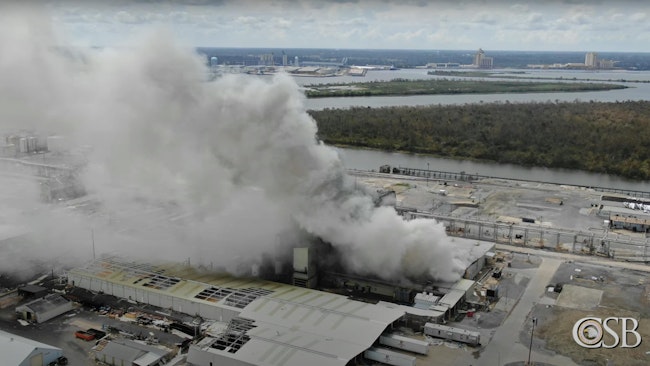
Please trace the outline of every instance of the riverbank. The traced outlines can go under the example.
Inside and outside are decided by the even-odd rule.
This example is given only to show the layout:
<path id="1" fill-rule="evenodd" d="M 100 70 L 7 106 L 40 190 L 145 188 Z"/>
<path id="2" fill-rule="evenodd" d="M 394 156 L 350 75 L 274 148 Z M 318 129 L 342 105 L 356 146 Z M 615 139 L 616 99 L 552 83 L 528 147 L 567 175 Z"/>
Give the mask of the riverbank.
<path id="1" fill-rule="evenodd" d="M 637 180 L 650 180 L 650 102 L 628 102 L 619 103 L 568 103 L 488 104 L 457 106 L 400 107 L 335 109 L 308 112 L 317 121 L 319 138 L 326 143 L 371 148 L 387 151 L 402 151 L 463 159 L 468 159 L 518 165 L 568 169 L 610 174 Z"/>

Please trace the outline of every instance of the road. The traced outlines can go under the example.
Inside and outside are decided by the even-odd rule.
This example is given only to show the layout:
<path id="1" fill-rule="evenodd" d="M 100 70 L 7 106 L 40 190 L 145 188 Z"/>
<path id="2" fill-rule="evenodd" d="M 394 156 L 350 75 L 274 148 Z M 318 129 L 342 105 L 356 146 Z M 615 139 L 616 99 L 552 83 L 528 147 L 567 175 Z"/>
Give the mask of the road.
<path id="1" fill-rule="evenodd" d="M 583 262 L 606 266 L 614 267 L 646 272 L 650 272 L 650 266 L 643 263 L 628 262 L 622 261 L 618 261 L 606 258 L 596 256 L 582 255 L 561 252 L 557 252 L 546 250 L 541 250 L 533 248 L 502 244 L 496 244 L 496 249 L 520 253 L 535 255 L 547 258 L 553 258 L 563 260 L 572 260 L 578 262 Z"/>
<path id="2" fill-rule="evenodd" d="M 461 365 L 501 365 L 514 362 L 526 362 L 528 358 L 528 344 L 521 344 L 519 340 L 520 331 L 524 328 L 524 322 L 528 321 L 528 314 L 544 293 L 548 284 L 563 260 L 558 258 L 548 258 L 543 258 L 541 265 L 536 269 L 530 269 L 531 281 L 517 304 L 503 323 L 497 330 L 487 346 L 476 360 L 470 353 L 457 364 Z M 564 356 L 539 353 L 533 350 L 531 357 L 531 361 L 543 362 L 548 364 L 565 366 L 576 365 L 572 360 Z"/>

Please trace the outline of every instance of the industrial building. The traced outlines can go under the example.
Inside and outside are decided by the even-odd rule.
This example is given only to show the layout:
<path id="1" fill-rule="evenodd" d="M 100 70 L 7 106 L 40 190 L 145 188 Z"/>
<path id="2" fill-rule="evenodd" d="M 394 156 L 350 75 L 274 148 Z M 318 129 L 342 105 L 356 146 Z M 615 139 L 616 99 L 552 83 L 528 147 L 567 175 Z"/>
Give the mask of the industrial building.
<path id="1" fill-rule="evenodd" d="M 73 304 L 59 294 L 55 293 L 19 306 L 14 309 L 18 317 L 31 322 L 38 323 L 42 323 L 67 312 L 73 309 Z"/>
<path id="2" fill-rule="evenodd" d="M 625 216 L 617 214 L 610 214 L 609 219 L 609 225 L 611 229 L 624 229 L 629 230 L 635 232 L 645 233 L 650 231 L 650 216 L 643 216 L 639 215 L 629 216 Z"/>
<path id="3" fill-rule="evenodd" d="M 279 283 L 275 283 L 252 278 L 236 278 L 226 275 L 217 275 L 202 273 L 183 265 L 160 266 L 123 262 L 114 257 L 95 261 L 86 267 L 72 270 L 68 273 L 68 281 L 72 285 L 156 306 L 227 323 L 227 329 L 219 338 L 208 337 L 198 344 L 191 347 L 188 359 L 189 364 L 206 365 L 210 362 L 216 365 L 236 364 L 241 365 L 275 364 L 280 365 L 345 365 L 373 345 L 383 332 L 404 315 L 403 311 L 349 299 L 344 296 Z"/>
<path id="4" fill-rule="evenodd" d="M 53 362 L 55 363 L 63 357 L 63 353 L 62 349 L 16 335 L 0 330 L 0 348 L 1 362 L 3 365 L 22 366 L 46 366 Z"/>
<path id="5" fill-rule="evenodd" d="M 166 309 L 224 323 L 222 332 L 204 338 L 190 347 L 187 360 L 190 365 L 259 365 L 348 365 L 360 360 L 369 348 L 379 346 L 381 335 L 387 337 L 395 326 L 409 326 L 421 329 L 428 322 L 436 322 L 456 316 L 460 305 L 474 289 L 474 281 L 464 279 L 456 283 L 434 285 L 441 297 L 427 304 L 420 303 L 419 308 L 382 301 L 371 303 L 354 300 L 347 296 L 253 278 L 237 278 L 227 275 L 201 272 L 184 264 L 156 265 L 125 261 L 115 256 L 91 262 L 87 267 L 74 269 L 68 272 L 68 283 L 75 286 Z M 313 274 L 310 251 L 305 248 L 297 248 L 294 252 L 294 280 L 304 286 L 312 280 Z M 414 341 L 406 350 L 423 348 Z M 385 291 L 398 291 L 386 285 Z"/>

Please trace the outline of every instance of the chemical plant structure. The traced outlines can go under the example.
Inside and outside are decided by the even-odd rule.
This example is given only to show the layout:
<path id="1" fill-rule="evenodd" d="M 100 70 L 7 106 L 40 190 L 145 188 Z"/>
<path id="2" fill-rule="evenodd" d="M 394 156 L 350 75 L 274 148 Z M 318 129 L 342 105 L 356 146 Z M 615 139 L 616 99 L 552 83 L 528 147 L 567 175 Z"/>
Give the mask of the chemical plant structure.
<path id="1" fill-rule="evenodd" d="M 341 266 L 341 255 L 330 244 L 318 239 L 293 248 L 288 260 L 253 265 L 240 277 L 183 262 L 149 262 L 132 260 L 122 254 L 102 255 L 88 263 L 59 273 L 48 273 L 26 284 L 9 277 L 0 277 L 0 353 L 18 365 L 96 364 L 171 365 L 444 365 L 469 364 L 478 356 L 479 362 L 510 353 L 510 361 L 522 360 L 530 350 L 514 344 L 520 332 L 529 332 L 527 314 L 534 314 L 542 331 L 552 325 L 561 330 L 566 312 L 572 317 L 600 306 L 610 309 L 621 295 L 602 296 L 612 291 L 628 291 L 629 284 L 641 283 L 646 266 L 612 261 L 622 256 L 628 259 L 646 255 L 645 247 L 611 235 L 609 231 L 647 232 L 646 221 L 623 219 L 629 215 L 639 216 L 649 208 L 647 198 L 634 199 L 610 192 L 605 193 L 545 185 L 542 190 L 527 190 L 522 182 L 501 184 L 496 178 L 382 166 L 379 172 L 354 173 L 364 185 L 376 188 L 375 205 L 391 206 L 406 219 L 430 219 L 432 225 L 442 224 L 454 245 L 467 254 L 465 270 L 460 280 L 448 284 L 425 277 L 392 281 L 352 272 Z M 75 166 L 55 164 L 56 154 L 44 155 L 39 163 L 31 161 L 38 152 L 23 152 L 12 143 L 6 149 L 9 154 L 19 154 L 2 160 L 13 169 L 45 179 L 75 176 Z M 568 230 L 548 222 L 565 218 L 604 223 L 604 236 Z M 476 216 L 472 210 L 493 207 L 515 192 L 518 200 L 514 206 L 500 207 L 492 220 Z M 593 259 L 590 264 L 578 264 L 581 254 L 620 265 L 621 273 L 599 267 Z M 71 200 L 84 194 L 71 178 L 61 196 Z M 568 357 L 533 352 L 532 356 L 561 364 L 574 364 Z M 530 218 L 526 210 L 543 210 L 546 220 Z M 4 249 L 16 244 L 16 237 L 2 239 Z M 632 308 L 644 316 L 643 309 Z M 51 195 L 42 199 L 51 203 Z"/>

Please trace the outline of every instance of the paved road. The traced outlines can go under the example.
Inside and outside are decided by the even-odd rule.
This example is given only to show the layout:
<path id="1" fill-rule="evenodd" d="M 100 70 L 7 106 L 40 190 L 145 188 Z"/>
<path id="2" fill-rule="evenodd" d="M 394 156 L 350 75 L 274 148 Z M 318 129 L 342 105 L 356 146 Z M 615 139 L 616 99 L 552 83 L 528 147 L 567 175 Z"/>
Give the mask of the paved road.
<path id="1" fill-rule="evenodd" d="M 468 354 L 458 365 L 501 365 L 513 362 L 528 361 L 528 344 L 520 344 L 519 339 L 519 334 L 528 318 L 528 314 L 544 293 L 546 287 L 563 260 L 556 258 L 544 258 L 538 269 L 531 269 L 531 280 L 519 301 L 505 321 L 497 330 L 487 346 L 477 359 Z M 542 362 L 553 365 L 571 366 L 576 364 L 569 358 L 558 355 L 553 356 L 532 351 L 531 361 Z"/>
<path id="2" fill-rule="evenodd" d="M 620 261 L 595 256 L 581 255 L 537 249 L 533 248 L 516 246 L 504 244 L 496 244 L 497 249 L 526 254 L 532 254 L 547 258 L 552 258 L 564 260 L 572 260 L 578 262 L 583 262 L 613 267 L 622 268 L 646 272 L 650 272 L 650 266 L 643 263 L 639 263 Z"/>

